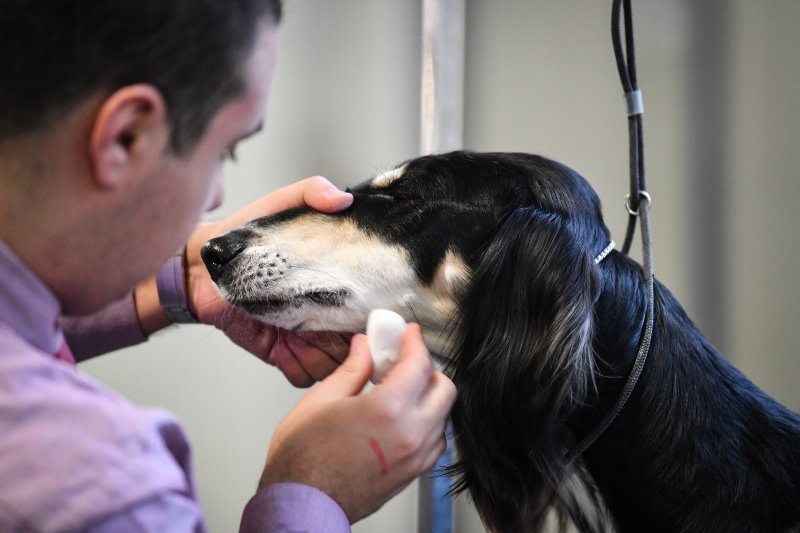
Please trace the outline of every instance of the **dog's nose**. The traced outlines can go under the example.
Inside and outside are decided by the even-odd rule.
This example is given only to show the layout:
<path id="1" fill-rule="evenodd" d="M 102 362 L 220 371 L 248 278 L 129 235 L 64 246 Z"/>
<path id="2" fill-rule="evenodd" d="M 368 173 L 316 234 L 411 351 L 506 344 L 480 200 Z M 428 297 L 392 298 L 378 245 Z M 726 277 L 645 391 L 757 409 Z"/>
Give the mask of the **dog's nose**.
<path id="1" fill-rule="evenodd" d="M 227 264 L 235 257 L 247 247 L 241 238 L 235 234 L 229 234 L 209 240 L 203 246 L 201 250 L 201 256 L 214 282 L 217 282 L 224 271 Z"/>

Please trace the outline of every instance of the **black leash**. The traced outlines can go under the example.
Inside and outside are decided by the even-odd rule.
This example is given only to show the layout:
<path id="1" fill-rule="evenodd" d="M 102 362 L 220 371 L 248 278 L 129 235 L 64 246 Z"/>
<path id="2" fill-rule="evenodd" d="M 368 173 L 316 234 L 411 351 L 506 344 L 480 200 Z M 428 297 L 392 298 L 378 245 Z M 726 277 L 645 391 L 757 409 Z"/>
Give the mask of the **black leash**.
<path id="1" fill-rule="evenodd" d="M 630 0 L 614 0 L 612 10 L 612 39 L 614 51 L 620 78 L 625 93 L 629 130 L 630 162 L 630 192 L 626 198 L 626 208 L 629 214 L 627 231 L 622 250 L 623 254 L 628 254 L 632 243 L 640 201 L 643 197 L 648 203 L 650 198 L 646 191 L 644 167 L 642 114 L 643 110 L 641 91 L 639 90 L 636 72 L 632 16 Z M 625 51 L 623 52 L 620 34 L 620 15 L 624 9 L 625 43 Z"/>
<path id="2" fill-rule="evenodd" d="M 622 252 L 627 255 L 629 251 L 635 229 L 636 218 L 640 220 L 643 254 L 643 272 L 646 280 L 647 300 L 645 323 L 636 358 L 623 388 L 612 407 L 598 424 L 567 456 L 567 464 L 571 463 L 595 442 L 605 431 L 619 414 L 634 388 L 645 365 L 651 342 L 654 322 L 654 283 L 649 213 L 651 199 L 645 188 L 642 125 L 642 100 L 636 77 L 633 32 L 633 25 L 630 0 L 614 0 L 612 10 L 612 39 L 621 81 L 625 92 L 628 117 L 630 152 L 630 192 L 626 200 L 626 208 L 629 214 L 628 226 Z M 625 36 L 625 52 L 623 52 L 620 36 L 620 24 L 621 12 L 624 16 Z"/>

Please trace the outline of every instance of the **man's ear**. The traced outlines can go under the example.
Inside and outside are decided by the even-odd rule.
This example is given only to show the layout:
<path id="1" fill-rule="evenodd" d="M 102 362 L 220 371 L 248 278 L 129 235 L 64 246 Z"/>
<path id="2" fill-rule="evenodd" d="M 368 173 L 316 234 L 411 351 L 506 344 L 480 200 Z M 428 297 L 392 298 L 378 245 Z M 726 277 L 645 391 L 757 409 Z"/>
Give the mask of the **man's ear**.
<path id="1" fill-rule="evenodd" d="M 161 92 L 152 85 L 137 84 L 123 87 L 106 98 L 96 116 L 90 135 L 90 160 L 95 184 L 102 188 L 115 188 L 124 182 L 124 178 L 136 162 L 140 162 L 145 158 L 159 158 L 168 146 L 170 129 L 166 113 L 166 106 Z"/>

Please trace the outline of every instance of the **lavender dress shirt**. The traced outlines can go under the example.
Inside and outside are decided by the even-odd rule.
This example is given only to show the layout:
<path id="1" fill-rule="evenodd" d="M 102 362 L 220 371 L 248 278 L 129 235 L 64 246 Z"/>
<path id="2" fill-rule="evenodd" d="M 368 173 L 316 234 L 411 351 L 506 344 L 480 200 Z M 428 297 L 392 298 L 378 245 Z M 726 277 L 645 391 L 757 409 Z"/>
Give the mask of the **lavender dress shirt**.
<path id="1" fill-rule="evenodd" d="M 146 340 L 138 325 L 132 298 L 128 298 L 91 317 L 59 321 L 60 303 L 46 285 L 0 240 L 0 531 L 87 531 L 96 533 L 163 532 L 205 532 L 193 478 L 189 443 L 179 422 L 167 411 L 137 407 L 54 356 L 63 343 L 62 323 L 72 350 L 77 360 Z M 268 486 L 257 493 L 245 507 L 240 526 L 240 532 L 350 532 L 348 520 L 337 504 L 324 493 L 312 487 L 290 483 Z"/>

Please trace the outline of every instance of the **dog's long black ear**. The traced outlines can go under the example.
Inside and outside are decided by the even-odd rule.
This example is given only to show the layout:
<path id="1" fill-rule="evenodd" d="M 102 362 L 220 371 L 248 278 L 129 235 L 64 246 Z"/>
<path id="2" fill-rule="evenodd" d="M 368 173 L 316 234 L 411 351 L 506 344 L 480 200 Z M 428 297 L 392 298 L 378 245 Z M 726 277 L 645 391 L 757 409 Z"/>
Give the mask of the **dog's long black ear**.
<path id="1" fill-rule="evenodd" d="M 451 355 L 450 372 L 459 392 L 453 418 L 460 461 L 453 467 L 458 479 L 455 490 L 469 489 L 483 520 L 493 531 L 530 531 L 538 526 L 565 474 L 563 455 L 570 439 L 563 421 L 582 401 L 592 383 L 593 306 L 599 278 L 593 258 L 575 221 L 561 215 L 543 213 L 527 206 L 509 213 L 473 271 L 473 279 L 462 304 L 457 333 L 458 344 Z"/>

